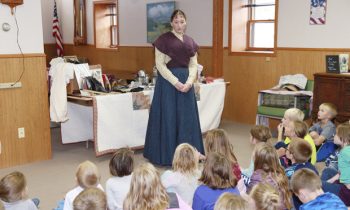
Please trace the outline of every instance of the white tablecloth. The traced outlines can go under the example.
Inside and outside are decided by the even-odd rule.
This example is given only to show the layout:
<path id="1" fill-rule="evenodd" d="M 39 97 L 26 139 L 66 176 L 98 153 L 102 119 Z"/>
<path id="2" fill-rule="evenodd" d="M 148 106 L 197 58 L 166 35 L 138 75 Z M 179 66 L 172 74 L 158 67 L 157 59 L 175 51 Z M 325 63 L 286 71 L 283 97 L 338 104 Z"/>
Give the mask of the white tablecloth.
<path id="1" fill-rule="evenodd" d="M 92 140 L 95 142 L 95 151 L 97 156 L 112 152 L 121 147 L 142 147 L 144 144 L 149 113 L 148 109 L 138 110 L 133 110 L 131 92 L 126 94 L 104 95 L 94 97 L 93 102 L 93 106 L 85 106 L 68 102 L 68 116 L 69 120 L 61 124 L 61 135 L 63 144 Z M 209 84 L 204 84 L 200 85 L 200 101 L 197 101 L 201 127 L 203 133 L 219 126 L 224 105 L 226 86 L 225 82 L 216 82 Z M 152 99 L 153 91 L 144 91 L 145 95 L 149 95 Z"/>

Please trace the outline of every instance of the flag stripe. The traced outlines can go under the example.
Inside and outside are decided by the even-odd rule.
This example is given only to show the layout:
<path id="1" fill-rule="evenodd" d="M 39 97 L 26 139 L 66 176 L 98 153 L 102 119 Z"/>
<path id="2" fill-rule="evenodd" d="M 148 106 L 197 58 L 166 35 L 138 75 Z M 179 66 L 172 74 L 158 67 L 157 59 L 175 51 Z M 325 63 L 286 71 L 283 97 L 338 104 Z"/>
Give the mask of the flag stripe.
<path id="1" fill-rule="evenodd" d="M 52 34 L 55 39 L 56 45 L 57 56 L 63 56 L 63 43 L 61 35 L 59 26 L 59 22 L 57 10 L 56 1 L 54 1 L 54 8 L 53 19 Z"/>

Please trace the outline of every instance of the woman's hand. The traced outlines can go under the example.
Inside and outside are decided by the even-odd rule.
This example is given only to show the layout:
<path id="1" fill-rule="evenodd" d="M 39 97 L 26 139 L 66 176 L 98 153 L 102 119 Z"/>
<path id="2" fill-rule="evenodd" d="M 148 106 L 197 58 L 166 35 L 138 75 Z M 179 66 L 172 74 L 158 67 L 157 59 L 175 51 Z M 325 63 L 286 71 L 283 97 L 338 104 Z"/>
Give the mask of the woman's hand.
<path id="1" fill-rule="evenodd" d="M 182 89 L 184 88 L 184 84 L 180 82 L 178 82 L 175 84 L 175 88 L 179 91 L 183 92 Z"/>
<path id="2" fill-rule="evenodd" d="M 192 85 L 193 84 L 188 83 L 184 84 L 184 85 L 181 91 L 185 93 L 189 91 L 191 89 Z"/>

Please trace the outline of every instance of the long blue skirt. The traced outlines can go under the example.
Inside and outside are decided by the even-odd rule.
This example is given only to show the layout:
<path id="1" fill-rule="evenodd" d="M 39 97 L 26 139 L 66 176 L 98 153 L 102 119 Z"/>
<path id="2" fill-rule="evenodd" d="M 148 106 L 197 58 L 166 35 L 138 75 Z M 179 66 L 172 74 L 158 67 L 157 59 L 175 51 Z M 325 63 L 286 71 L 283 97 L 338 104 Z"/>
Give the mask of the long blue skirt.
<path id="1" fill-rule="evenodd" d="M 175 150 L 178 145 L 182 143 L 188 143 L 195 147 L 200 152 L 204 155 L 204 150 L 198 111 L 197 104 L 193 86 L 186 94 L 179 91 L 159 74 L 156 84 L 152 103 L 150 111 L 143 156 L 154 164 L 168 166 L 172 165 L 172 161 Z M 169 70 L 178 78 L 180 82 L 185 83 L 189 73 L 188 68 L 174 68 Z"/>

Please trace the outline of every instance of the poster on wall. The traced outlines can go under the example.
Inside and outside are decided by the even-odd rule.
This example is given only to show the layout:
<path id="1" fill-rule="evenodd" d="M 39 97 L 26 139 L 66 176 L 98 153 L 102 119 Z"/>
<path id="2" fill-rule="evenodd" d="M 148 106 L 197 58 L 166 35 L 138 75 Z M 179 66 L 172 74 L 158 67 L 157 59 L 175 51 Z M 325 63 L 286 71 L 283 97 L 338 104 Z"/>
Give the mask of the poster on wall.
<path id="1" fill-rule="evenodd" d="M 166 32 L 171 30 L 170 20 L 172 12 L 175 10 L 175 1 L 168 1 L 170 2 L 152 3 L 147 4 L 147 42 L 149 43 L 153 43 L 158 37 L 160 35 Z"/>
<path id="2" fill-rule="evenodd" d="M 311 0 L 310 11 L 310 25 L 324 25 L 326 22 L 326 10 L 327 0 Z"/>

